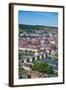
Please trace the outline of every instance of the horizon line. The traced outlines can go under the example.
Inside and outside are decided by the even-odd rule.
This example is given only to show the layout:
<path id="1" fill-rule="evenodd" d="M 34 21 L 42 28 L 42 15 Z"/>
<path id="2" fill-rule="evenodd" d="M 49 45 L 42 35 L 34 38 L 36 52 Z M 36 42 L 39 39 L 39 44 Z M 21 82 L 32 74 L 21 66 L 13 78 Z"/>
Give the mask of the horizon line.
<path id="1" fill-rule="evenodd" d="M 51 26 L 41 25 L 29 24 L 24 24 L 20 23 L 18 24 L 27 25 L 38 26 L 43 26 L 50 27 L 54 27 L 59 28 L 56 26 Z"/>

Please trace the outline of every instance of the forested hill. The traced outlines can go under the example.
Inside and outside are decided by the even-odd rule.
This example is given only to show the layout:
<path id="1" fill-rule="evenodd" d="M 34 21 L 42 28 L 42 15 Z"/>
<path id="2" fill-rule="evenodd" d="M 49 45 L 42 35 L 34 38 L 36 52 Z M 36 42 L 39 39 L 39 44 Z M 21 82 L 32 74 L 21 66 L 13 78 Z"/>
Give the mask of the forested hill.
<path id="1" fill-rule="evenodd" d="M 58 28 L 59 27 L 53 27 L 47 26 L 35 25 L 31 25 L 19 24 L 19 27 L 20 31 L 23 30 L 21 31 L 26 30 L 48 30 L 52 32 L 57 32 Z"/>

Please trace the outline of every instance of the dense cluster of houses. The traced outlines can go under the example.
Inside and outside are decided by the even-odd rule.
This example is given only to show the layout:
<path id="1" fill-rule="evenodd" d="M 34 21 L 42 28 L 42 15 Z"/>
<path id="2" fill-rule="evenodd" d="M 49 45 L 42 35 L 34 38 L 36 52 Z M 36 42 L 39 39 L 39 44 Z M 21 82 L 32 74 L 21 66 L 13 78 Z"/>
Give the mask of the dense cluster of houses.
<path id="1" fill-rule="evenodd" d="M 48 33 L 43 33 L 43 30 L 38 30 L 40 31 L 36 31 L 36 33 L 31 34 L 33 33 L 26 33 L 28 32 L 24 33 L 26 32 L 20 34 L 23 36 L 19 38 L 19 47 L 26 48 L 30 48 L 40 50 L 38 51 L 44 50 L 48 51 L 48 50 L 52 51 L 53 50 L 57 50 L 58 46 L 58 37 L 57 33 L 50 33 L 52 34 Z M 40 32 L 40 33 L 39 34 L 39 32 Z M 33 35 L 33 36 L 32 37 L 32 35 Z M 34 35 L 35 35 L 35 36 L 34 37 Z"/>

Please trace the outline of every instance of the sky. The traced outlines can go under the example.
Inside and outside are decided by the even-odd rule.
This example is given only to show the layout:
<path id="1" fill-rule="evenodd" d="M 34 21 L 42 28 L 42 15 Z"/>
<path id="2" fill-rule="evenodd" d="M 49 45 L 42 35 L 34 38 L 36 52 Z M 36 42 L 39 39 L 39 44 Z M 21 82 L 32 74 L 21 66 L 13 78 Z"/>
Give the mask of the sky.
<path id="1" fill-rule="evenodd" d="M 33 25 L 40 25 L 47 26 L 58 27 L 58 13 L 54 12 L 42 12 L 28 11 L 19 11 L 18 18 L 18 23 L 20 24 Z"/>

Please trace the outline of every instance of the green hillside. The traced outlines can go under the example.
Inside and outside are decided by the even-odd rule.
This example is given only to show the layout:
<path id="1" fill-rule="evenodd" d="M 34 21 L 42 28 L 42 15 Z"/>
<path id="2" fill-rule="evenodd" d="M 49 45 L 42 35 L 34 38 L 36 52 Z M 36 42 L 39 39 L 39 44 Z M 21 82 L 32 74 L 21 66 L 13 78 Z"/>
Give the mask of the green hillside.
<path id="1" fill-rule="evenodd" d="M 30 32 L 28 31 L 40 30 L 46 30 L 50 32 L 57 32 L 58 28 L 56 27 L 43 26 L 39 25 L 40 26 L 36 25 L 31 25 L 19 24 L 19 31 L 22 32 L 26 31 Z"/>

